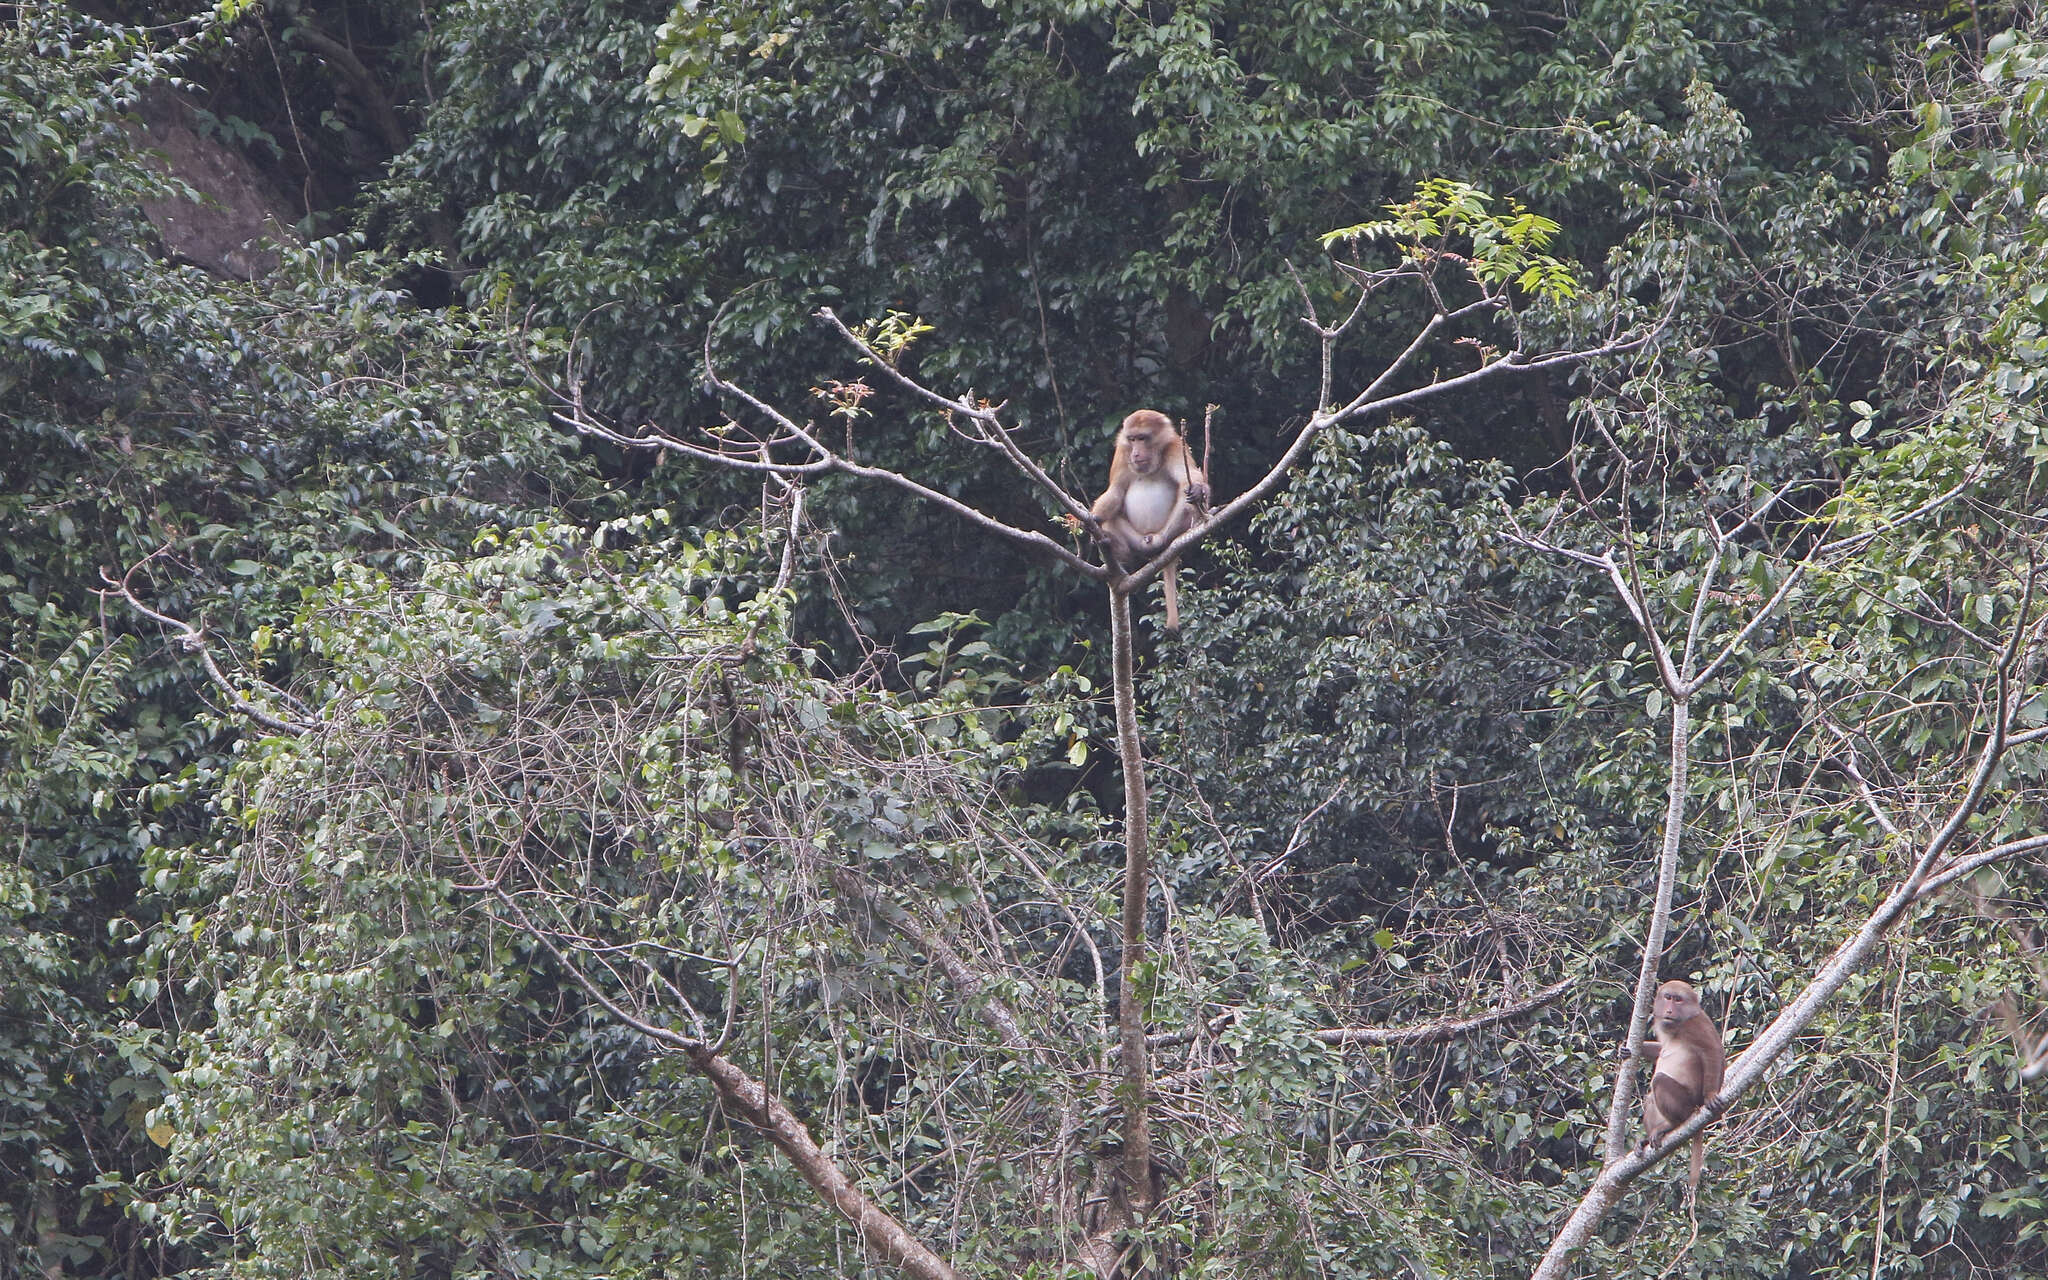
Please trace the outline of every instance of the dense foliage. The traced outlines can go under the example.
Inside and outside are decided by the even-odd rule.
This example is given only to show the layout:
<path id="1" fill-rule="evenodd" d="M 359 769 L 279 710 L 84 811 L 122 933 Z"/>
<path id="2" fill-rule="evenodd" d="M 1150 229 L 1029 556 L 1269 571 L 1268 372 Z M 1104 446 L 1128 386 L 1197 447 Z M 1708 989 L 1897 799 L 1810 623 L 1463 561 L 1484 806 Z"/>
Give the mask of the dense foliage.
<path id="1" fill-rule="evenodd" d="M 521 522 L 575 499 L 578 468 L 545 429 L 517 363 L 524 341 L 480 313 L 422 313 L 383 283 L 389 267 L 330 242 L 296 258 L 268 287 L 233 286 L 160 258 L 135 204 L 168 181 L 140 160 L 120 122 L 143 86 L 180 64 L 146 37 L 52 10 L 21 11 L 5 32 L 6 324 L 0 346 L 5 486 L 0 496 L 4 755 L 5 907 L 0 909 L 0 1166 L 9 1267 L 154 1272 L 176 1255 L 125 1211 L 134 1172 L 153 1166 L 168 1133 L 145 1116 L 161 1095 L 174 1048 L 176 1001 L 163 983 L 130 980 L 138 947 L 164 916 L 145 895 L 147 860 L 213 840 L 215 782 L 237 738 L 175 645 L 101 600 L 102 569 L 128 570 L 157 607 L 204 623 L 253 660 L 290 666 L 292 656 L 265 652 L 264 628 L 287 620 L 302 587 L 327 580 L 336 562 L 409 566 L 427 545 L 465 546 L 476 522 Z"/>
<path id="2" fill-rule="evenodd" d="M 1692 978 L 1740 1050 L 1854 932 L 1952 810 L 1972 850 L 2040 834 L 2048 754 L 2041 660 L 2048 355 L 2048 31 L 1858 3 L 1184 5 L 553 1 L 322 6 L 298 0 L 183 12 L 13 6 L 0 38 L 0 1276 L 793 1276 L 884 1270 L 739 1078 L 761 1087 L 873 1204 L 966 1275 L 1525 1275 L 1601 1167 L 1604 1112 L 1667 831 L 1678 855 L 1667 973 Z M 1513 316 L 1430 341 L 1404 375 L 1416 387 L 1496 362 L 1515 336 L 1566 347 L 1633 331 L 1641 347 L 1326 435 L 1278 496 L 1184 567 L 1186 631 L 1145 648 L 1141 705 L 1155 758 L 1152 1007 L 1162 1203 L 1146 1224 L 1117 1217 L 1117 785 L 1097 589 L 924 503 L 838 475 L 802 489 L 577 436 L 561 411 L 681 429 L 760 415 L 705 388 L 703 362 L 869 458 L 1014 524 L 1059 529 L 1001 456 L 824 337 L 812 309 L 927 323 L 901 366 L 936 388 L 1008 401 L 1021 443 L 1073 488 L 1093 492 L 1113 420 L 1142 403 L 1214 424 L 1214 478 L 1227 498 L 1321 405 L 1305 307 L 1341 319 L 1353 280 L 1318 239 L 1376 219 L 1424 183 L 1554 218 L 1580 286 L 1516 291 Z M 1581 1256 L 1588 1274 L 2007 1276 L 2048 1272 L 2039 1108 L 2019 1074 L 2048 998 L 2039 851 L 1993 862 L 1921 903 L 1715 1131 L 1696 1215 L 1662 1171 L 1635 1185 Z M 131 120 L 171 85 L 209 107 L 210 133 L 305 193 L 304 241 L 255 283 L 220 279 L 169 254 L 140 207 L 186 184 L 145 155 Z M 1329 371 L 1340 396 L 1371 380 L 1445 300 L 1374 291 Z M 1500 1006 L 1515 1016 L 1437 1035 L 1427 1024 Z M 1675 697 L 1666 660 L 1707 678 Z"/>

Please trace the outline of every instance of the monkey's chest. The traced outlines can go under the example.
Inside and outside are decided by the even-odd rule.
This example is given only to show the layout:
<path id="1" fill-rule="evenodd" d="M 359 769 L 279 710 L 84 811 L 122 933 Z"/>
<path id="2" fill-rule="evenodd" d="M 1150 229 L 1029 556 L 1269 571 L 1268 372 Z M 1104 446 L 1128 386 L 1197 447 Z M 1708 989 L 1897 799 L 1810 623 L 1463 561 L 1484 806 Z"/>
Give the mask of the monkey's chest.
<path id="1" fill-rule="evenodd" d="M 1131 483 L 1125 495 L 1124 514 L 1131 525 L 1140 532 L 1147 535 L 1157 534 L 1165 527 L 1179 499 L 1178 486 L 1169 478 L 1147 478 Z"/>

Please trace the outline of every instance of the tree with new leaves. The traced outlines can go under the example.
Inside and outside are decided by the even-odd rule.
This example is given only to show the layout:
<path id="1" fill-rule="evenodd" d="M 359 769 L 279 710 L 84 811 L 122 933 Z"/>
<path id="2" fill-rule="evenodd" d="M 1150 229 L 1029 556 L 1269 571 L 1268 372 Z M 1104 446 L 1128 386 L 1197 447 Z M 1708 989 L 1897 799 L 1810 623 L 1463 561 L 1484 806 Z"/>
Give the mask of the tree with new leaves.
<path id="1" fill-rule="evenodd" d="M 311 748 L 281 742 L 251 769 L 252 864 L 234 868 L 249 891 L 290 880 L 272 859 L 293 857 L 295 834 L 322 817 L 337 871 L 364 859 L 395 870 L 392 880 L 360 887 L 430 918 L 451 907 L 526 940 L 525 953 L 560 980 L 553 991 L 529 987 L 526 999 L 571 1000 L 639 1038 L 673 1049 L 752 1136 L 781 1152 L 808 1192 L 832 1206 L 873 1254 L 912 1274 L 946 1275 L 960 1268 L 940 1223 L 971 1218 L 977 1250 L 1015 1250 L 1020 1261 L 1068 1258 L 1100 1273 L 1166 1263 L 1177 1246 L 1211 1258 L 1252 1246 L 1249 1239 L 1209 1239 L 1202 1232 L 1203 1212 L 1154 1182 L 1188 1144 L 1156 1142 L 1159 1127 L 1190 1106 L 1226 1133 L 1249 1116 L 1197 1067 L 1155 1067 L 1167 1053 L 1210 1065 L 1258 1047 L 1440 1044 L 1473 1024 L 1437 1019 L 1412 1028 L 1314 1023 L 1312 1002 L 1269 1040 L 1242 1039 L 1288 1004 L 1273 997 L 1221 1013 L 1177 1003 L 1191 952 L 1200 964 L 1224 937 L 1242 955 L 1259 956 L 1262 941 L 1180 912 L 1158 933 L 1141 896 L 1134 929 L 1130 889 L 1151 879 L 1150 830 L 1130 817 L 1149 801 L 1138 738 L 1129 598 L 1158 563 L 1122 577 L 1045 532 L 993 522 L 913 478 L 864 462 L 852 447 L 834 448 L 837 423 L 815 429 L 710 372 L 759 430 L 727 423 L 702 436 L 621 432 L 582 413 L 573 383 L 559 411 L 566 420 L 615 444 L 681 454 L 763 476 L 776 531 L 802 528 L 802 477 L 837 471 L 917 495 L 1109 586 L 1119 669 L 1119 739 L 1126 785 L 1122 904 L 1112 929 L 1113 961 L 1093 952 L 1097 995 L 1115 1000 L 1117 1027 L 1092 1027 L 1084 1006 L 1062 1000 L 1060 973 L 1012 932 L 1002 903 L 1038 897 L 1075 919 L 1065 954 L 1090 950 L 1093 906 L 1054 870 L 1060 852 L 967 817 L 979 808 L 972 791 L 926 790 L 941 762 L 902 752 L 917 737 L 881 704 L 864 704 L 815 683 L 806 697 L 789 697 L 790 671 L 749 672 L 781 652 L 771 595 L 758 597 L 739 561 L 706 562 L 650 529 L 623 527 L 588 548 L 569 536 L 515 547 L 445 576 L 417 597 L 386 582 L 363 579 L 309 613 L 305 626 L 329 648 L 335 671 L 363 671 L 367 678 L 336 683 L 305 728 Z M 1839 516 L 1793 500 L 1809 495 L 1805 483 L 1786 480 L 1758 495 L 1738 484 L 1722 505 L 1703 508 L 1701 531 L 1666 544 L 1664 527 L 1640 530 L 1612 522 L 1632 508 L 1623 498 L 1666 484 L 1656 440 L 1685 424 L 1659 418 L 1661 404 L 1683 402 L 1676 388 L 1652 375 L 1623 384 L 1664 398 L 1616 411 L 1642 421 L 1604 423 L 1612 464 L 1581 463 L 1579 485 L 1546 516 L 1540 502 L 1516 512 L 1522 553 L 1588 567 L 1613 586 L 1626 616 L 1645 636 L 1646 669 L 1664 689 L 1650 715 L 1711 694 L 1715 679 L 1779 660 L 1774 624 L 1797 599 L 1800 618 L 1829 615 L 1800 593 L 1819 580 L 1846 602 L 1865 591 L 1861 568 L 1875 548 L 1900 554 L 1969 492 L 1956 484 L 1985 476 L 1967 469 L 1932 487 L 1890 449 L 1844 481 L 1813 482 L 1834 496 Z M 847 1078 L 773 1033 L 766 1013 L 812 963 L 819 992 L 856 992 L 859 1005 L 905 1025 L 902 987 L 884 992 L 829 959 L 840 948 L 872 947 L 887 938 L 942 980 L 979 1024 L 989 1061 L 1016 1075 L 976 1081 L 977 1088 L 1000 1088 L 1000 1078 L 1030 1080 L 1014 1104 L 1043 1119 L 1032 1138 L 1002 1124 L 997 1096 L 979 1094 L 979 1121 L 970 1128 L 908 1103 L 917 1088 L 892 1082 L 926 1077 L 912 1062 L 937 1065 L 936 1036 L 902 1035 L 881 1052 L 865 1019 L 849 1018 L 828 1042 L 840 1054 L 852 1047 L 886 1099 L 872 1125 L 812 1081 Z M 1432 325 L 1467 311 L 1451 285 L 1477 253 L 1444 231 L 1471 195 L 1444 187 L 1440 206 L 1425 198 L 1392 219 L 1401 265 L 1355 277 L 1366 291 L 1396 280 L 1416 282 L 1450 304 Z M 962 437 L 1008 459 L 1015 445 L 998 409 L 967 396 L 946 397 L 917 387 L 901 367 L 913 326 L 901 322 L 842 332 L 884 377 L 951 414 Z M 308 957 L 374 959 L 361 980 L 396 999 L 408 972 L 360 952 L 361 913 L 338 915 L 329 925 L 304 906 L 280 932 L 298 939 Z M 233 1012 L 217 1033 L 223 1046 L 272 1019 L 299 996 L 319 1001 L 318 964 L 294 980 L 239 986 Z M 1020 1160 L 1023 1179 L 983 1193 L 972 1178 L 945 1179 L 946 1196 L 929 1197 L 932 1165 L 889 1153 L 897 1140 L 922 1141 L 971 1169 L 987 1161 Z M 1588 1242 L 1590 1229 L 1647 1160 L 1610 1149 L 1609 1162 L 1554 1251 L 1560 1261 Z M 278 1140 L 292 1131 L 282 1099 L 274 1120 L 259 1106 L 238 1122 L 229 1111 L 195 1111 L 181 1116 L 223 1149 Z M 1858 929 L 1841 963 L 1824 970 L 1814 996 L 1799 998 L 1767 1044 L 1782 1047 L 1871 952 Z M 1931 863 L 1913 894 L 1957 883 L 1957 877 L 2028 853 L 2023 838 L 1982 844 L 1960 861 Z M 1385 402 L 1412 403 L 1433 388 L 1401 388 L 1397 374 L 1377 390 L 1315 413 L 1308 425 L 1318 432 Z M 1666 833 L 1680 832 L 1692 773 L 1689 737 L 1662 783 L 1681 817 L 1662 824 Z M 1645 920 L 1655 930 L 1672 911 L 1669 868 L 1676 835 L 1666 835 L 1658 855 L 1660 889 Z M 268 1196 L 250 1195 L 241 1211 L 261 1216 L 300 1195 L 287 1161 Z M 393 1069 L 387 1089 L 365 1093 L 360 1105 L 411 1115 L 404 1071 Z M 407 943 L 421 955 L 460 956 L 472 945 L 455 929 Z M 1955 802 L 1968 808 L 1995 800 L 2009 815 L 2024 812 L 2023 801 L 1963 785 Z M 1000 861 L 1029 885 L 1006 891 L 997 867 L 973 862 L 998 840 L 1009 851 Z M 465 1171 L 473 1197 L 513 1175 L 509 1166 Z M 1485 358 L 1469 385 L 1479 385 L 1523 363 L 1513 355 Z M 691 912 L 715 901 L 733 907 L 713 913 L 708 932 L 677 933 Z M 862 729 L 825 755 L 814 754 L 819 733 L 852 722 Z M 1659 583 L 1678 601 L 1682 641 L 1667 640 Z M 1443 1259 L 1444 1242 L 1401 1241 L 1394 1257 Z M 1498 999 L 1502 1012 L 1526 1010 L 1561 993 L 1553 982 L 1521 1000 Z M 2016 624 L 2030 615 L 2023 588 L 2009 599 L 1992 594 L 1992 617 L 2010 606 Z M 1634 951 L 1639 971 L 1650 971 L 1665 950 L 1653 937 Z M 1047 507 L 1080 517 L 1078 498 L 1045 488 Z M 1851 674 L 1843 697 L 1883 699 L 1882 690 Z M 1272 1095 L 1299 1107 L 1298 1082 L 1275 1074 Z M 671 708 L 683 708 L 681 740 L 662 748 Z M 480 1124 L 509 1125 L 514 1117 L 453 1105 Z M 493 1019 L 478 1005 L 471 1031 L 449 1022 L 453 1036 L 479 1035 Z M 943 905 L 969 890 L 971 929 Z M 1310 316 L 1328 350 L 1350 321 L 1323 324 Z M 847 384 L 833 392 L 838 407 L 858 407 L 866 398 Z M 570 723 L 536 711 L 558 701 L 580 709 Z M 1889 901 L 1868 930 L 1880 935 L 1900 917 Z M 1258 485 L 1223 508 L 1226 515 L 1246 510 L 1262 491 Z M 778 1236 L 792 1261 L 805 1255 L 801 1235 Z M 900 1174 L 878 1182 L 852 1152 Z M 2008 699 L 1996 700 L 1990 724 L 2021 713 Z M 1185 1010 L 1156 1032 L 1162 998 Z M 647 784 L 670 777 L 687 790 L 671 797 Z M 1626 1078 L 1608 1112 L 1627 1119 Z M 1997 752 L 2033 745 L 2023 726 Z M 395 811 L 409 816 L 383 835 L 377 828 Z M 1749 1062 L 1759 1074 L 1777 1049 L 1767 1048 Z M 811 1126 L 830 1123 L 835 1139 L 819 1142 Z M 1731 1075 L 1730 1089 L 1755 1086 L 1756 1076 Z M 195 1071 L 220 1071 L 226 1057 L 200 1061 Z M 453 1008 L 458 991 L 435 995 L 433 1005 Z M 661 710 L 650 719 L 617 710 L 642 706 Z M 679 579 L 649 569 L 673 558 Z M 976 712 L 948 711 L 967 732 Z M 1266 494 L 1278 493 L 1283 474 L 1261 480 Z M 1873 812 L 1860 794 L 1851 794 L 1851 812 Z M 616 762 L 595 773 L 582 766 L 590 758 Z M 626 1146 L 640 1158 L 654 1158 L 642 1140 Z M 682 628 L 660 620 L 678 616 L 702 620 Z M 1309 447 L 1297 437 L 1288 458 L 1304 457 Z M 478 1240 L 489 1239 L 486 1214 L 477 1216 Z M 758 1060 L 751 1070 L 738 1065 L 743 1048 Z M 522 650 L 538 637 L 549 647 L 531 655 Z M 678 828 L 671 817 L 677 812 L 700 816 Z M 445 1081 L 461 1097 L 460 1081 L 474 1066 Z M 1131 1153 L 1144 1144 L 1154 1149 L 1142 1164 Z M 586 1250 L 615 1248 L 594 1234 Z M 779 531 L 787 567 L 793 540 Z M 828 906 L 817 893 L 826 884 L 837 901 Z M 1068 1042 L 1087 1047 L 1077 1058 L 1063 1051 Z M 1836 710 L 1836 720 L 1856 724 L 1853 711 Z M 737 614 L 728 599 L 757 601 Z M 921 795 L 907 807 L 888 797 Z M 390 1162 L 371 1147 L 362 1158 Z M 1834 535 L 1826 521 L 1852 524 Z M 449 761 L 477 761 L 450 773 Z M 1274 991 L 1289 990 L 1276 970 Z M 414 1247 L 397 1240 L 382 1252 Z M 538 1039 L 520 1051 L 542 1053 Z M 2020 660 L 2009 655 L 1984 670 Z M 1325 383 L 1318 400 L 1334 402 Z"/>
<path id="2" fill-rule="evenodd" d="M 655 428 L 629 433 L 598 421 L 585 408 L 582 386 L 571 382 L 558 418 L 573 429 L 616 446 L 659 451 L 762 476 L 785 487 L 810 476 L 845 473 L 936 503 L 988 532 L 1042 553 L 1109 589 L 1116 738 L 1123 779 L 1123 884 L 1117 998 L 1121 1123 L 1116 1213 L 1101 1220 L 1085 1254 L 1104 1276 L 1123 1268 L 1110 1241 L 1118 1231 L 1143 1226 L 1162 1192 L 1152 1133 L 1153 1076 L 1148 1043 L 1148 907 L 1153 875 L 1145 761 L 1136 702 L 1136 638 L 1130 599 L 1175 558 L 1276 491 L 1323 433 L 1369 414 L 1388 414 L 1443 394 L 1515 376 L 1535 375 L 1637 348 L 1647 336 L 1622 333 L 1584 347 L 1524 352 L 1514 307 L 1517 295 L 1554 302 L 1573 299 L 1578 287 L 1567 264 L 1542 253 L 1556 225 L 1517 207 L 1496 215 L 1487 196 L 1464 184 L 1436 180 L 1420 187 L 1413 199 L 1389 209 L 1393 217 L 1332 232 L 1326 243 L 1387 242 L 1397 250 L 1394 266 L 1335 265 L 1356 289 L 1345 316 L 1326 324 L 1305 285 L 1306 323 L 1322 345 L 1322 378 L 1307 420 L 1265 475 L 1129 573 L 1091 559 L 1042 531 L 1007 524 L 898 471 L 865 463 L 817 424 L 803 422 L 719 376 L 707 340 L 705 380 L 764 425 L 750 429 L 735 418 L 697 438 Z M 942 413 L 957 436 L 1008 461 L 1049 507 L 1075 528 L 1101 536 L 1087 503 L 1064 488 L 1021 448 L 998 403 L 931 390 L 903 371 L 903 357 L 917 331 L 909 325 L 850 328 L 827 308 L 819 316 L 881 376 Z M 1340 399 L 1332 382 L 1334 350 L 1381 290 L 1396 285 L 1418 286 L 1427 300 L 1428 317 L 1398 357 L 1364 387 Z M 1484 331 L 1498 321 L 1510 347 L 1504 355 L 1490 351 L 1475 371 L 1418 385 L 1407 375 L 1418 354 L 1469 327 Z M 868 1245 L 921 1275 L 928 1262 L 904 1243 L 893 1223 L 871 1227 L 859 1217 Z M 866 394 L 840 391 L 837 403 L 850 414 Z"/>

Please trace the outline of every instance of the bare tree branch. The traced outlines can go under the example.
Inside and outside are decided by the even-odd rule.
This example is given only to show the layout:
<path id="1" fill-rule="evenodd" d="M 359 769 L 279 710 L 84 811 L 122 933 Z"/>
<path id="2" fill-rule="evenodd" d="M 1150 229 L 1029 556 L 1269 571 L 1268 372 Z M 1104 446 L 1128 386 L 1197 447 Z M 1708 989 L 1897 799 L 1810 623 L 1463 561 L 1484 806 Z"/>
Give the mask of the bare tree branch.
<path id="1" fill-rule="evenodd" d="M 180 646 L 197 657 L 209 679 L 224 696 L 232 710 L 257 724 L 278 734 L 295 735 L 311 731 L 312 722 L 278 715 L 249 700 L 218 664 L 203 630 L 146 606 L 131 588 L 132 575 L 159 551 L 117 577 L 102 567 L 101 576 L 107 586 L 100 595 L 120 597 L 136 613 L 157 622 L 173 631 Z M 259 681 L 261 687 L 284 702 L 296 706 L 301 705 L 286 692 Z"/>
<path id="2" fill-rule="evenodd" d="M 1298 432 L 1284 453 L 1258 482 L 1218 509 L 1208 522 L 1195 526 L 1165 546 L 1154 558 L 1128 575 L 1118 590 L 1136 590 L 1159 573 L 1163 566 L 1277 490 L 1324 430 L 1369 412 L 1390 411 L 1410 407 L 1446 393 L 1481 386 L 1511 374 L 1517 376 L 1546 369 L 1566 367 L 1635 350 L 1653 339 L 1656 331 L 1583 349 L 1526 358 L 1516 352 L 1471 372 L 1403 392 L 1368 400 L 1356 398 L 1340 410 L 1318 409 Z M 1433 317 L 1429 324 L 1440 326 L 1441 317 Z"/>
<path id="3" fill-rule="evenodd" d="M 1565 978 L 1538 990 L 1526 997 L 1481 1014 L 1462 1017 L 1448 1017 L 1424 1023 L 1398 1027 L 1356 1027 L 1323 1029 L 1310 1034 L 1324 1044 L 1342 1047 L 1373 1046 L 1412 1047 L 1444 1043 L 1470 1032 L 1527 1015 L 1552 1003 L 1578 984 L 1576 976 Z"/>
<path id="4" fill-rule="evenodd" d="M 953 413 L 957 413 L 981 423 L 990 434 L 989 441 L 1001 449 L 1014 465 L 1053 499 L 1066 513 L 1090 527 L 1095 523 L 1091 508 L 1061 486 L 1017 444 L 1007 428 L 1001 423 L 997 409 L 947 397 L 933 391 L 905 375 L 847 327 L 830 307 L 825 307 L 816 312 L 848 342 L 864 353 L 871 362 L 892 380 L 921 397 Z"/>
<path id="5" fill-rule="evenodd" d="M 805 1125 L 766 1087 L 700 1037 L 685 1035 L 633 1014 L 601 988 L 560 948 L 553 933 L 533 920 L 503 888 L 494 886 L 495 899 L 510 912 L 510 918 L 498 917 L 541 944 L 565 974 L 613 1019 L 654 1042 L 681 1051 L 712 1085 L 723 1102 L 754 1127 L 789 1160 L 810 1187 L 854 1226 L 865 1246 L 913 1280 L 963 1280 L 958 1271 L 923 1244 L 908 1228 L 869 1199 L 814 1139 Z"/>

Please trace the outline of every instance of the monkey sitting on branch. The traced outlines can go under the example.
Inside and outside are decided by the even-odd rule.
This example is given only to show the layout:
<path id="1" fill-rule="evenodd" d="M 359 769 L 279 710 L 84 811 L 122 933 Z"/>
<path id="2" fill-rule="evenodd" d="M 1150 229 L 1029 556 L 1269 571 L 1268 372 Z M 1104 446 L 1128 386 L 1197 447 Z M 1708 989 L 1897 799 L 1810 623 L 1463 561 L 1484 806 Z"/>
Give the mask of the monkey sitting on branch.
<path id="1" fill-rule="evenodd" d="M 1107 489 L 1091 506 L 1112 561 L 1125 572 L 1140 565 L 1193 526 L 1206 512 L 1210 494 L 1203 471 L 1195 465 L 1181 436 L 1166 414 L 1144 408 L 1127 415 L 1118 433 Z M 1178 631 L 1177 558 L 1165 565 L 1162 572 L 1167 629 Z"/>
<path id="2" fill-rule="evenodd" d="M 1655 1064 L 1650 1090 L 1644 1098 L 1644 1149 L 1660 1145 L 1666 1136 L 1722 1090 L 1727 1055 L 1721 1033 L 1702 1008 L 1697 991 L 1687 982 L 1673 979 L 1662 984 L 1656 995 L 1653 1019 L 1658 1038 L 1644 1043 L 1643 1051 Z M 1687 1194 L 1696 1196 L 1704 1165 L 1704 1134 L 1697 1134 L 1692 1143 Z"/>

